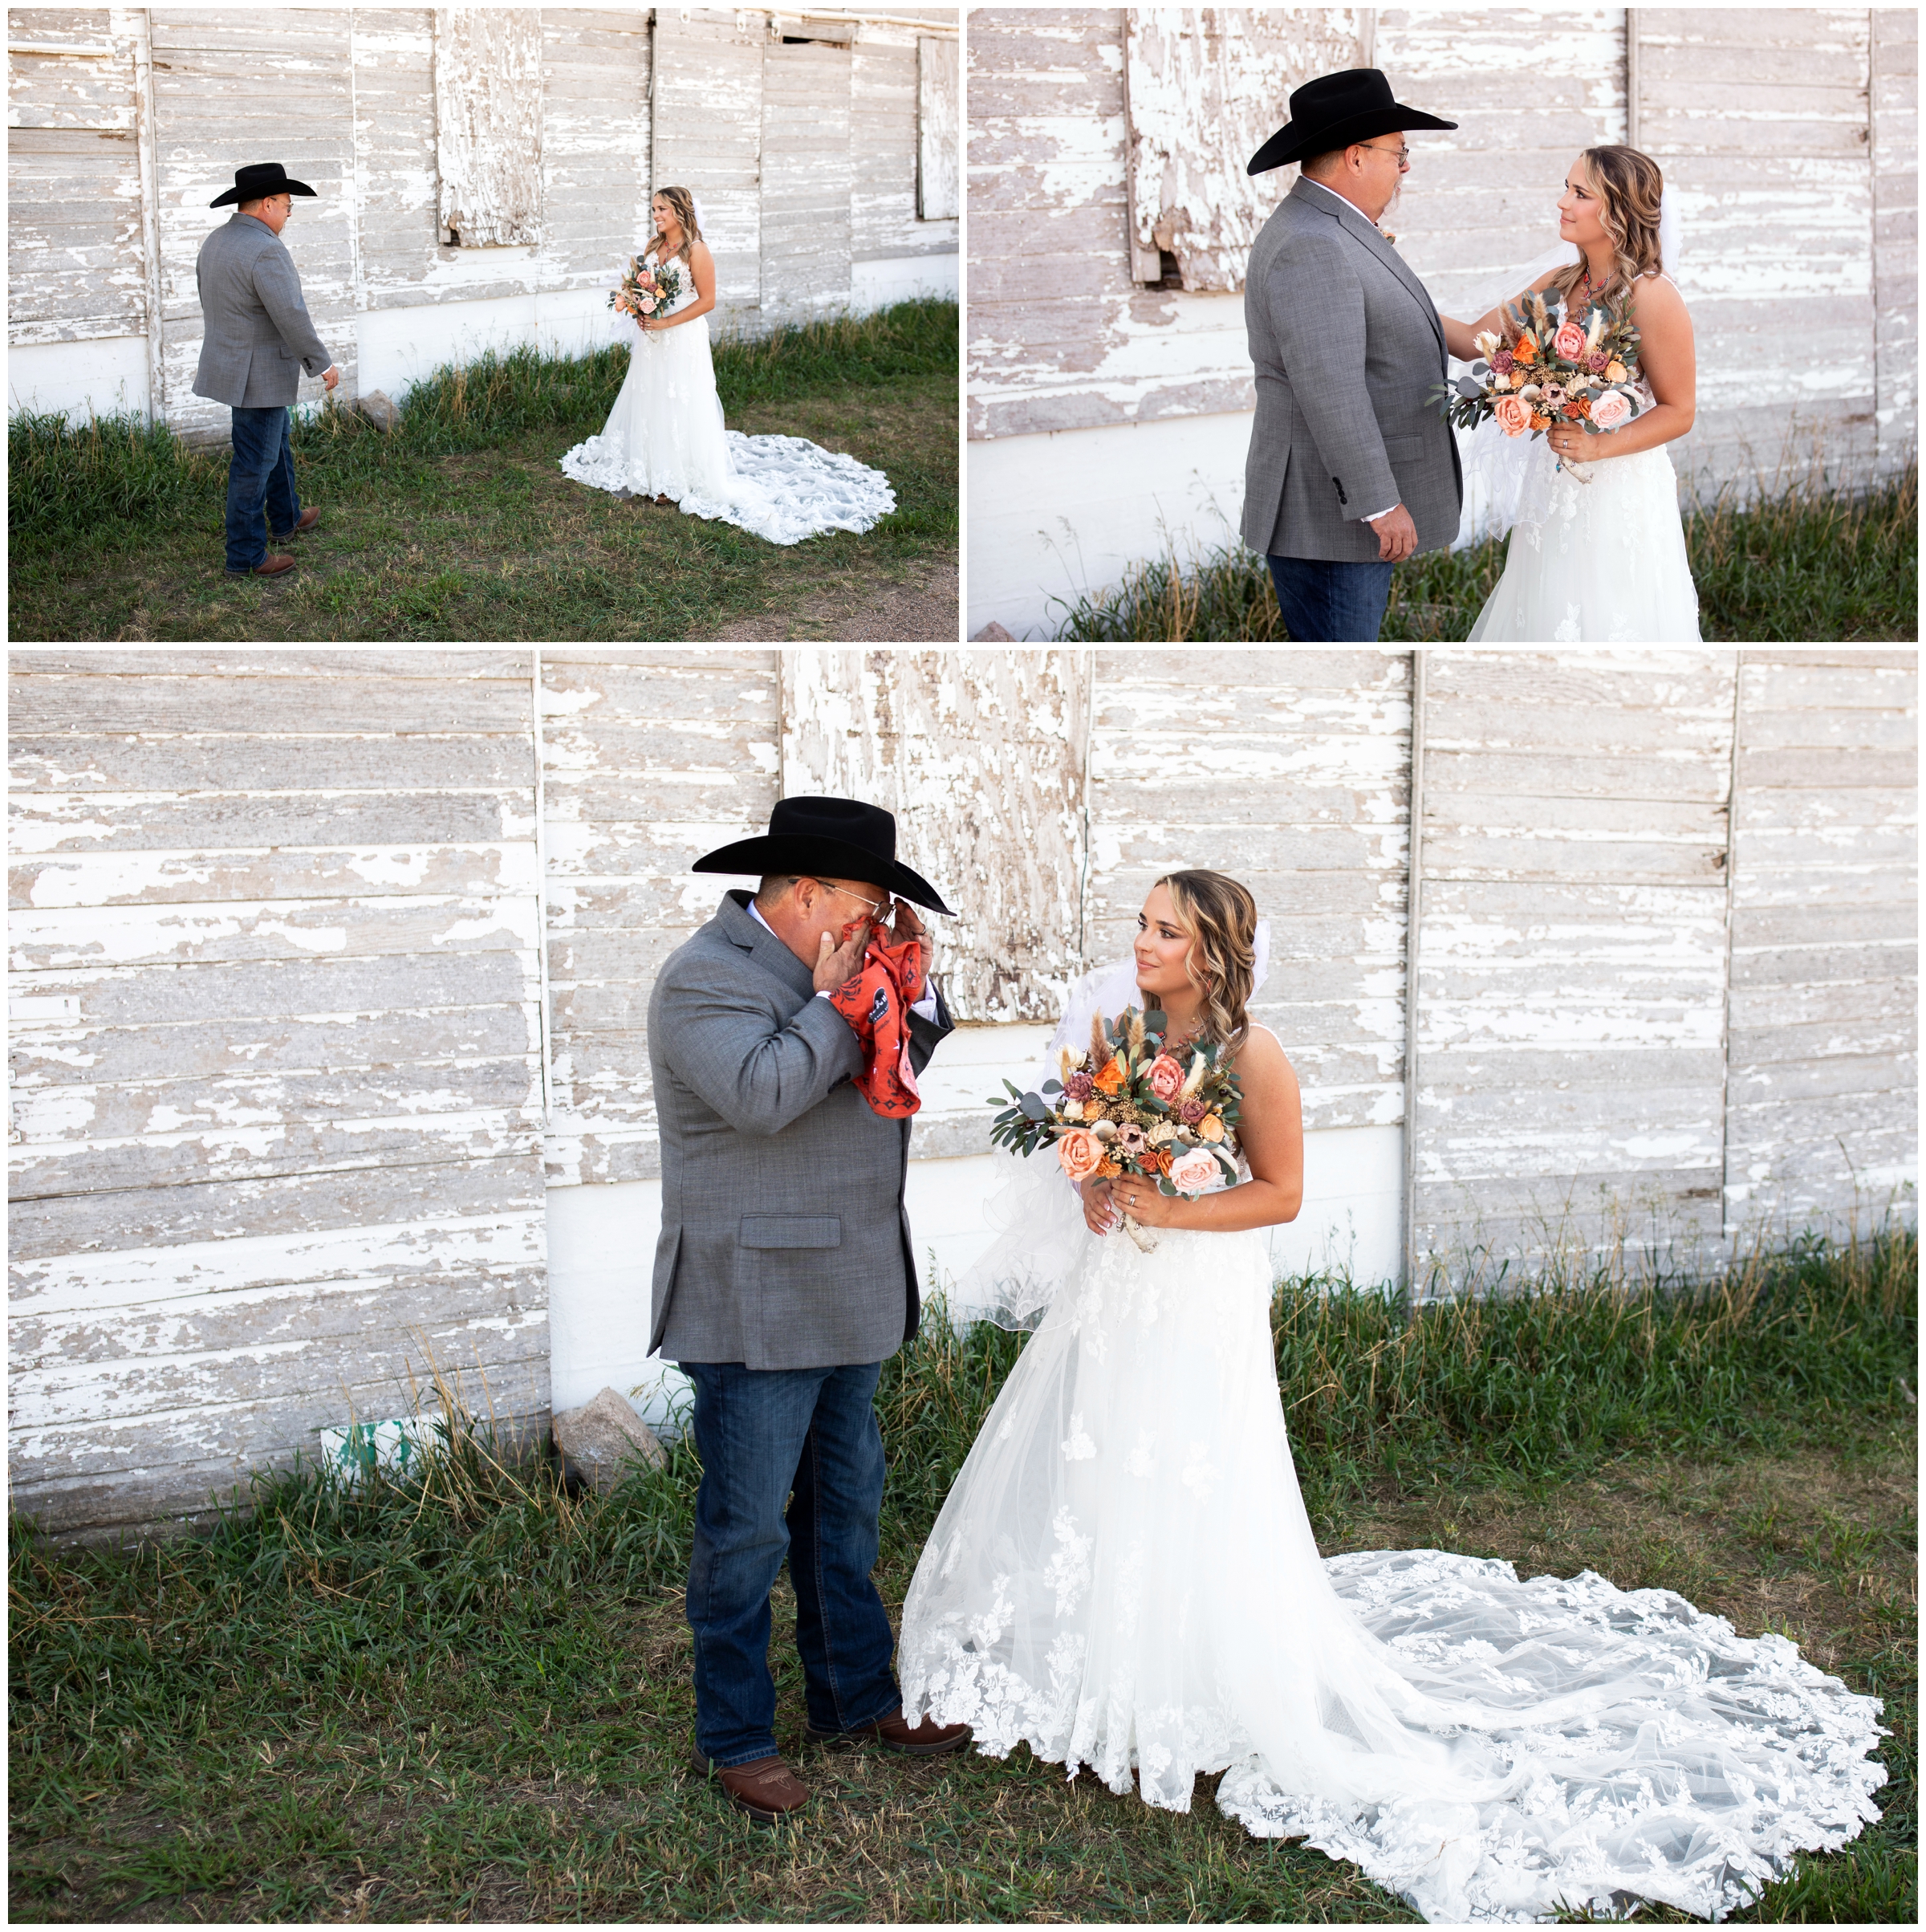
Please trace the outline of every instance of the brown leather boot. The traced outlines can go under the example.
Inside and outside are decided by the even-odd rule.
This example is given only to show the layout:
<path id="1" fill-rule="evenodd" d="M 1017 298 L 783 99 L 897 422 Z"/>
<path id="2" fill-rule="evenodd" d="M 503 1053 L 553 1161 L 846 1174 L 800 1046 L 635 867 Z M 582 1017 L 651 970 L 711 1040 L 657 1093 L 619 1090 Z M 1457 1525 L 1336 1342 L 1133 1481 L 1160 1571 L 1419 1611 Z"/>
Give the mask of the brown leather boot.
<path id="1" fill-rule="evenodd" d="M 278 576 L 295 567 L 296 559 L 290 555 L 270 553 L 261 563 L 250 571 L 228 570 L 226 574 L 236 576 L 252 575 L 270 577 Z"/>
<path id="2" fill-rule="evenodd" d="M 811 1743 L 825 1745 L 852 1744 L 873 1739 L 891 1750 L 910 1755 L 932 1756 L 958 1750 L 969 1740 L 971 1729 L 967 1724 L 940 1725 L 927 1716 L 912 1727 L 900 1710 L 878 1721 L 845 1731 L 823 1731 L 811 1724 L 806 1725 L 806 1735 Z"/>
<path id="3" fill-rule="evenodd" d="M 691 1766 L 700 1775 L 714 1777 L 733 1804 L 759 1823 L 773 1825 L 807 1804 L 811 1795 L 780 1755 L 772 1755 L 736 1767 L 717 1767 L 698 1750 L 692 1754 Z"/>
<path id="4" fill-rule="evenodd" d="M 289 532 L 276 534 L 272 540 L 285 542 L 315 527 L 320 520 L 322 513 L 318 507 L 310 507 L 303 512 L 296 525 Z"/>

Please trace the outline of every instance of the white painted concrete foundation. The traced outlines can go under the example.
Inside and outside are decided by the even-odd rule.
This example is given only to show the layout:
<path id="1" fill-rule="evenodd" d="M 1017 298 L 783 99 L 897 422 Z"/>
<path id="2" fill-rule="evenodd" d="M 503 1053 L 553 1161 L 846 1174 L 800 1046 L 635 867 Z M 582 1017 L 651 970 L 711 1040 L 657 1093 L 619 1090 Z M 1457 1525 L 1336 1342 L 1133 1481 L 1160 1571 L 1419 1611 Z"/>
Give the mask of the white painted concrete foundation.
<path id="1" fill-rule="evenodd" d="M 661 1210 L 657 1181 L 555 1187 L 547 1191 L 552 1404 L 559 1411 L 587 1401 L 607 1385 L 628 1396 L 652 1426 L 671 1426 L 689 1382 L 673 1366 L 648 1356 L 652 1262 Z M 1330 1270 L 1367 1286 L 1396 1281 L 1401 1262 L 1402 1128 L 1379 1126 L 1323 1130 L 1306 1136 L 1306 1207 L 1295 1222 L 1270 1230 L 1273 1265 L 1278 1276 Z M 991 1239 L 984 1205 L 1011 1174 L 1014 1157 L 994 1152 L 910 1163 L 906 1204 L 925 1291 L 949 1290 Z M 958 1304 L 954 1313 L 966 1317 L 975 1311 Z"/>
<path id="2" fill-rule="evenodd" d="M 61 413 L 71 425 L 84 425 L 92 417 L 114 415 L 148 416 L 151 403 L 147 337 L 128 336 L 10 347 L 7 357 L 8 414 Z"/>
<path id="3" fill-rule="evenodd" d="M 1229 542 L 1241 519 L 1252 415 L 1239 413 L 1164 418 L 1140 423 L 971 441 L 966 446 L 969 528 L 966 634 L 973 636 L 993 620 L 1018 640 L 1049 639 L 1079 596 L 1113 587 L 1128 567 L 1172 551 L 1185 557 Z"/>

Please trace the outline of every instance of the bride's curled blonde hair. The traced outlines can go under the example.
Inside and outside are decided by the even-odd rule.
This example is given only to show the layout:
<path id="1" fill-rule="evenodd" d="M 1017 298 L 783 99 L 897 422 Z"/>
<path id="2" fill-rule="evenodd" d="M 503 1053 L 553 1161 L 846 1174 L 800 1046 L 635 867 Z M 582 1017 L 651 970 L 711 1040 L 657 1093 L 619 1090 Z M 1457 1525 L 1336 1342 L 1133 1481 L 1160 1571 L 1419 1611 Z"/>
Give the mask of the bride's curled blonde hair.
<path id="1" fill-rule="evenodd" d="M 1641 150 L 1617 144 L 1587 148 L 1580 156 L 1599 201 L 1601 222 L 1615 248 L 1613 270 L 1603 287 L 1593 287 L 1596 298 L 1623 292 L 1635 281 L 1663 269 L 1660 239 L 1660 214 L 1664 182 L 1660 166 Z M 1561 271 L 1546 293 L 1568 299 L 1587 271 L 1582 261 Z"/>
<path id="2" fill-rule="evenodd" d="M 1230 1051 L 1241 1045 L 1249 1031 L 1248 1003 L 1254 990 L 1257 909 L 1253 896 L 1241 882 L 1218 872 L 1194 868 L 1165 874 L 1155 882 L 1168 891 L 1180 921 L 1193 941 L 1185 960 L 1186 974 L 1204 998 L 1205 1035 Z"/>
<path id="3" fill-rule="evenodd" d="M 682 230 L 683 240 L 676 253 L 685 260 L 689 259 L 693 243 L 702 238 L 697 220 L 693 192 L 685 186 L 677 185 L 657 188 L 651 199 L 659 197 L 669 201 Z"/>

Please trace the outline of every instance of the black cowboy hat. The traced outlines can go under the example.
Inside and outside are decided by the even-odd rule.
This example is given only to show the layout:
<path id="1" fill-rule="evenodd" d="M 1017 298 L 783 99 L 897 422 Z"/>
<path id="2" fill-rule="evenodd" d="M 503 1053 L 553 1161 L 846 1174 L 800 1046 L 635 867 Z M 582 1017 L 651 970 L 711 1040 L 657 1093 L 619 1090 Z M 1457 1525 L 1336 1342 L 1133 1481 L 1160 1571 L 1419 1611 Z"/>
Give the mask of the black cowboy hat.
<path id="1" fill-rule="evenodd" d="M 779 800 L 771 813 L 767 835 L 733 843 L 704 856 L 692 866 L 692 872 L 762 876 L 791 872 L 862 881 L 945 916 L 955 916 L 927 881 L 896 859 L 896 820 L 887 810 L 857 801 L 829 796 L 797 796 Z"/>
<path id="2" fill-rule="evenodd" d="M 234 186 L 214 199 L 209 205 L 217 208 L 231 203 L 262 199 L 281 193 L 314 197 L 318 192 L 307 184 L 288 177 L 283 165 L 278 162 L 245 165 L 236 170 Z"/>
<path id="3" fill-rule="evenodd" d="M 1290 121 L 1268 140 L 1248 164 L 1246 173 L 1254 176 L 1320 153 L 1340 148 L 1384 132 L 1408 129 L 1452 129 L 1457 124 L 1396 103 L 1385 75 L 1375 67 L 1355 68 L 1319 77 L 1295 89 L 1290 96 Z"/>

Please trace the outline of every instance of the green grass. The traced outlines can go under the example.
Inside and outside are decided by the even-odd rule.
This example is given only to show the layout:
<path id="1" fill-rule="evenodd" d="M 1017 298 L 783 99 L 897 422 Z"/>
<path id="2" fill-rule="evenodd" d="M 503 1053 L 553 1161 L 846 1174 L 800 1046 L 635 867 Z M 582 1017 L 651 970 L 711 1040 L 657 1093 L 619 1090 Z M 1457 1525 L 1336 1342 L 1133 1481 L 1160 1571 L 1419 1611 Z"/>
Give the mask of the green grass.
<path id="1" fill-rule="evenodd" d="M 514 1458 L 463 1431 L 412 1482 L 346 1491 L 307 1470 L 262 1477 L 211 1535 L 128 1552 L 54 1552 L 15 1523 L 10 1557 L 10 1910 L 14 1918 L 1021 1919 L 1408 1921 L 1410 1913 L 1353 1870 L 1298 1845 L 1250 1840 L 1200 1794 L 1188 1816 L 1156 1812 L 1029 1759 L 914 1761 L 806 1751 L 786 1586 L 778 1604 L 778 1734 L 817 1796 L 795 1828 L 762 1834 L 684 1767 L 693 1715 L 680 1594 L 697 1466 L 688 1443 L 604 1499 L 568 1497 L 547 1461 Z M 1748 1630 L 1783 1629 L 1824 1667 L 1887 1699 L 1883 1820 L 1839 1855 L 1809 1859 L 1747 1917 L 1899 1922 L 1914 1918 L 1916 1721 L 1914 1374 L 1917 1237 L 1891 1229 L 1846 1250 L 1809 1241 L 1710 1287 L 1661 1292 L 1597 1275 L 1401 1317 L 1396 1297 L 1311 1280 L 1282 1284 L 1273 1312 L 1281 1385 L 1323 1547 L 1440 1547 L 1510 1558 L 1530 1573 L 1594 1567 L 1625 1587 L 1672 1587 Z M 878 1583 L 898 1606 L 935 1511 L 1022 1340 L 984 1326 L 953 1332 L 937 1312 L 887 1369 L 878 1400 L 892 1465 Z"/>
<path id="2" fill-rule="evenodd" d="M 1917 466 L 1900 477 L 1863 495 L 1800 485 L 1741 509 L 1725 500 L 1685 511 L 1684 531 L 1705 641 L 1917 640 Z M 1287 641 L 1265 559 L 1237 543 L 1185 562 L 1171 555 L 1134 567 L 1115 588 L 1067 605 L 1057 637 L 1064 642 Z M 1389 643 L 1463 641 L 1505 568 L 1505 539 L 1492 539 L 1457 552 L 1430 551 L 1397 568 L 1379 638 Z"/>
<path id="3" fill-rule="evenodd" d="M 19 416 L 9 421 L 10 635 L 14 638 L 674 638 L 703 635 L 731 619 L 795 621 L 805 637 L 829 606 L 856 610 L 895 586 L 953 579 L 957 535 L 957 307 L 928 299 L 717 344 L 717 388 L 731 428 L 807 436 L 886 470 L 898 496 L 897 510 L 863 536 L 839 531 L 788 548 L 654 504 L 624 503 L 568 482 L 555 466 L 563 451 L 602 426 L 628 366 L 624 348 L 571 359 L 523 350 L 440 372 L 409 393 L 392 433 L 332 405 L 294 429 L 302 501 L 323 507 L 323 525 L 293 547 L 300 567 L 278 580 L 228 580 L 222 567 L 226 448 L 191 447 L 136 418 L 103 419 L 76 430 L 56 417 Z"/>

